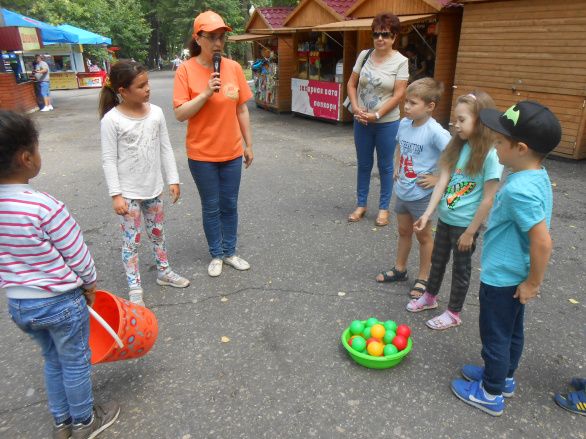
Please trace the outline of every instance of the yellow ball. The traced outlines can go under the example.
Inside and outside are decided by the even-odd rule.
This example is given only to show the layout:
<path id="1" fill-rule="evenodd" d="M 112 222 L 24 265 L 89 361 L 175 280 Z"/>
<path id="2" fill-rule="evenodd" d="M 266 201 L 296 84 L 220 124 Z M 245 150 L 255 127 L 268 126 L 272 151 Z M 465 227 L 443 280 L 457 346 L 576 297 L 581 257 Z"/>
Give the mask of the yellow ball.
<path id="1" fill-rule="evenodd" d="M 368 343 L 367 350 L 368 354 L 372 356 L 382 356 L 384 349 L 383 343 L 374 341 L 369 344 Z"/>
<path id="2" fill-rule="evenodd" d="M 382 324 L 376 324 L 372 326 L 371 331 L 371 337 L 378 338 L 376 339 L 382 340 L 386 332 L 386 330 Z"/>

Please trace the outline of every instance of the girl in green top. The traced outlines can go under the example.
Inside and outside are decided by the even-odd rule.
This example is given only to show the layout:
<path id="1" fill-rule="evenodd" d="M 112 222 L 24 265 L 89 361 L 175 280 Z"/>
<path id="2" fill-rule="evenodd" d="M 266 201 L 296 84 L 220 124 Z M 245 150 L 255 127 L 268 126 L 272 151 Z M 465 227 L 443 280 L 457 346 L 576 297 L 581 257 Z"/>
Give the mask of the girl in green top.
<path id="1" fill-rule="evenodd" d="M 447 310 L 439 316 L 427 321 L 426 325 L 432 329 L 441 330 L 460 325 L 462 321 L 460 315 L 469 286 L 471 273 L 471 259 L 480 227 L 490 211 L 503 169 L 498 160 L 493 144 L 493 134 L 482 125 L 478 116 L 481 109 L 495 107 L 494 101 L 486 92 L 476 91 L 459 97 L 455 109 L 456 120 L 454 126 L 455 134 L 440 159 L 440 176 L 426 211 L 414 224 L 414 231 L 423 230 L 438 205 L 439 217 L 432 256 L 432 265 L 426 291 L 421 297 L 411 300 L 407 306 L 407 311 L 416 312 L 437 308 L 438 304 L 436 298 L 440 288 L 451 253 L 453 254 L 452 280 L 450 298 Z"/>

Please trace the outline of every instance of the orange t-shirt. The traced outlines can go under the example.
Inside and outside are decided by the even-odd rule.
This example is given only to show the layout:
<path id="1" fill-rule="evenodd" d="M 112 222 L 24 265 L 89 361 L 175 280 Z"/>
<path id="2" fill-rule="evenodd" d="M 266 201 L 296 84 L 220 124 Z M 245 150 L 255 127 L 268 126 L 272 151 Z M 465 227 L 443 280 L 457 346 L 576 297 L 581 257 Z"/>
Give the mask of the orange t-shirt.
<path id="1" fill-rule="evenodd" d="M 243 155 L 242 136 L 236 113 L 236 108 L 251 98 L 252 93 L 246 81 L 241 67 L 237 62 L 223 57 L 221 63 L 220 76 L 222 85 L 219 92 L 213 94 L 195 116 L 189 118 L 186 139 L 186 148 L 188 157 L 192 160 L 214 162 L 221 162 L 235 159 Z M 175 108 L 197 97 L 208 85 L 212 70 L 201 65 L 193 57 L 179 66 L 175 75 L 173 102 Z"/>

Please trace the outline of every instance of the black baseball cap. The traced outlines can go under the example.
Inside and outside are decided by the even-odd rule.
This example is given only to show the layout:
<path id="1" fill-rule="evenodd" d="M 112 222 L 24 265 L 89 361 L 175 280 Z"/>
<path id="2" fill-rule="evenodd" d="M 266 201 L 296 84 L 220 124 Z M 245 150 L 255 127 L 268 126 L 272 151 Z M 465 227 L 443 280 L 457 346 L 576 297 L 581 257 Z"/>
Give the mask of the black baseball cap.
<path id="1" fill-rule="evenodd" d="M 562 132 L 560 123 L 556 116 L 546 107 L 537 102 L 527 100 L 519 102 L 511 107 L 503 113 L 495 109 L 482 109 L 479 114 L 481 122 L 486 126 L 492 130 L 526 144 L 531 149 L 542 154 L 546 154 L 556 148 L 560 141 Z"/>

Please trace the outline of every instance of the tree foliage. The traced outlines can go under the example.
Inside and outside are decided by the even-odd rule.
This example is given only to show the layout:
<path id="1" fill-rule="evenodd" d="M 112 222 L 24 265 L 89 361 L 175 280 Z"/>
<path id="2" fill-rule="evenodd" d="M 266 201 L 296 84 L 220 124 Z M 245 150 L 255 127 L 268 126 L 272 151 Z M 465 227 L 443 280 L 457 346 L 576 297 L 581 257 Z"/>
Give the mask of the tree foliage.
<path id="1" fill-rule="evenodd" d="M 69 24 L 112 38 L 113 44 L 120 47 L 120 57 L 133 57 L 141 61 L 146 57 L 151 29 L 146 20 L 140 0 L 92 0 L 91 3 L 83 0 L 14 0 L 1 0 L 2 7 L 54 25 Z"/>
<path id="2" fill-rule="evenodd" d="M 201 11 L 212 10 L 220 14 L 236 33 L 241 33 L 249 18 L 248 12 L 252 4 L 256 7 L 275 6 L 295 6 L 299 0 L 94 0 L 90 2 L 83 0 L 0 0 L 3 7 L 54 25 L 67 23 L 112 38 L 113 44 L 120 47 L 120 56 L 145 61 L 150 65 L 160 56 L 169 58 L 178 53 L 185 47 L 191 36 L 193 20 Z M 227 45 L 233 56 L 238 57 L 244 53 L 245 43 Z"/>

